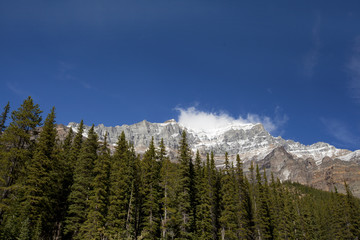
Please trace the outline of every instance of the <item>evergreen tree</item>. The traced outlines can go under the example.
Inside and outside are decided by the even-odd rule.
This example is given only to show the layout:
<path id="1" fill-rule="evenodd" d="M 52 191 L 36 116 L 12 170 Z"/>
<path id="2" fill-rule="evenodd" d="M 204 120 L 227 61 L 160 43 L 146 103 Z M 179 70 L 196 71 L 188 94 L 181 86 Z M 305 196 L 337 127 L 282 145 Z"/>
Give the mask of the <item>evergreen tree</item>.
<path id="1" fill-rule="evenodd" d="M 220 231 L 219 236 L 220 234 L 222 240 L 229 239 L 229 240 L 234 239 L 238 239 L 237 233 L 239 233 L 239 229 L 238 218 L 237 214 L 240 210 L 238 199 L 239 199 L 238 192 L 236 189 L 234 174 L 233 170 L 230 166 L 228 158 L 228 154 L 226 151 L 225 156 L 225 166 L 221 180 L 221 216 L 219 220 L 220 224 Z"/>
<path id="2" fill-rule="evenodd" d="M 283 205 L 280 213 L 278 225 L 278 231 L 277 233 L 280 239 L 295 239 L 294 222 L 295 221 L 294 212 L 293 200 L 290 195 L 290 194 L 287 189 L 286 189 L 283 195 L 283 199 L 279 199 L 283 202 L 282 206 Z"/>
<path id="3" fill-rule="evenodd" d="M 26 171 L 27 176 L 25 181 L 24 188 L 23 214 L 24 218 L 29 220 L 29 227 L 31 230 L 33 237 L 36 232 L 42 237 L 50 238 L 53 230 L 53 223 L 54 211 L 53 211 L 57 204 L 57 196 L 53 193 L 56 188 L 57 190 L 56 181 L 56 158 L 55 151 L 56 137 L 57 133 L 55 127 L 55 108 L 52 108 L 51 112 L 46 119 L 36 147 L 36 150 L 34 156 L 27 166 Z"/>
<path id="4" fill-rule="evenodd" d="M 195 159 L 194 170 L 194 182 L 193 186 L 194 196 L 194 205 L 193 214 L 194 218 L 193 221 L 193 226 L 194 232 L 196 232 L 197 226 L 198 217 L 197 210 L 201 200 L 200 191 L 201 193 L 203 175 L 203 171 L 201 163 L 201 159 L 199 151 L 197 150 Z"/>
<path id="5" fill-rule="evenodd" d="M 130 238 L 130 234 L 127 230 L 129 227 L 128 223 L 129 221 L 129 204 L 132 204 L 132 199 L 133 179 L 132 171 L 130 163 L 129 154 L 129 146 L 126 141 L 124 132 L 122 132 L 118 140 L 116 149 L 111 163 L 110 172 L 109 206 L 109 209 L 107 217 L 107 237 L 111 239 L 125 239 Z"/>
<path id="6" fill-rule="evenodd" d="M 199 199 L 197 207 L 196 216 L 197 223 L 196 224 L 197 229 L 196 234 L 196 239 L 206 240 L 208 239 L 212 239 L 213 235 L 213 223 L 211 211 L 212 207 L 211 194 L 213 190 L 211 185 L 209 184 L 210 172 L 210 167 L 209 156 L 207 153 L 207 160 L 199 179 L 199 176 L 198 178 L 200 182 L 198 190 L 198 195 Z M 197 160 L 195 166 L 199 165 Z"/>
<path id="7" fill-rule="evenodd" d="M 73 171 L 74 171 L 75 166 L 78 159 L 81 148 L 82 148 L 83 138 L 84 126 L 83 121 L 82 119 L 78 127 L 77 132 L 74 139 L 69 153 L 68 160 L 68 165 L 73 166 L 72 172 Z M 67 141 L 69 141 L 68 139 Z"/>
<path id="8" fill-rule="evenodd" d="M 110 152 L 107 141 L 107 137 L 105 134 L 104 142 L 101 146 L 99 156 L 95 160 L 93 172 L 94 176 L 94 179 L 92 183 L 92 188 L 89 199 L 88 204 L 87 215 L 86 219 L 84 223 L 81 227 L 82 237 L 86 239 L 104 239 L 105 229 L 105 220 L 107 212 L 108 200 L 109 173 L 110 169 Z"/>
<path id="9" fill-rule="evenodd" d="M 133 144 L 130 144 L 130 156 L 131 162 L 130 166 L 132 170 L 131 173 L 132 182 L 131 195 L 129 203 L 128 217 L 127 218 L 128 230 L 133 232 L 132 237 L 136 240 L 141 233 L 141 213 L 142 215 L 141 206 L 142 202 L 141 189 L 141 166 L 140 155 L 136 155 L 135 150 Z"/>
<path id="10" fill-rule="evenodd" d="M 160 193 L 159 191 L 160 187 L 160 183 L 159 164 L 156 160 L 156 154 L 153 137 L 150 143 L 149 149 L 145 152 L 142 162 L 142 199 L 143 197 L 142 211 L 144 219 L 143 220 L 143 227 L 141 236 L 145 239 L 156 239 L 160 237 Z"/>
<path id="11" fill-rule="evenodd" d="M 268 191 L 267 186 L 267 182 L 265 178 L 263 183 L 261 177 L 261 176 L 258 165 L 256 167 L 256 200 L 255 198 L 256 204 L 256 227 L 258 238 L 263 239 L 269 239 L 273 238 L 273 235 L 270 211 L 269 206 L 269 198 L 267 192 Z"/>
<path id="12" fill-rule="evenodd" d="M 56 229 L 57 229 L 55 239 L 61 238 L 63 231 L 64 223 L 66 215 L 68 208 L 68 198 L 71 191 L 71 187 L 73 182 L 73 166 L 74 162 L 70 162 L 70 156 L 72 144 L 73 136 L 74 138 L 74 133 L 71 127 L 63 142 L 61 145 L 58 144 L 60 148 L 58 152 L 58 165 L 56 170 L 57 174 L 57 182 L 58 186 L 57 193 L 57 201 L 58 203 L 54 210 L 56 213 L 57 218 Z"/>
<path id="13" fill-rule="evenodd" d="M 180 177 L 179 181 L 178 210 L 177 214 L 179 227 L 179 239 L 189 239 L 193 236 L 191 231 L 192 229 L 191 223 L 193 222 L 192 209 L 192 180 L 193 176 L 191 174 L 192 162 L 191 155 L 191 151 L 188 145 L 187 140 L 186 133 L 187 132 L 183 131 L 181 141 L 180 139 L 180 144 L 178 160 L 179 164 L 179 177 Z"/>
<path id="14" fill-rule="evenodd" d="M 24 168 L 27 163 L 32 157 L 34 150 L 35 144 L 34 140 L 38 133 L 36 128 L 41 125 L 42 118 L 40 114 L 42 113 L 38 104 L 34 104 L 32 98 L 28 97 L 17 110 L 12 112 L 11 117 L 11 122 L 8 128 L 3 133 L 0 138 L 0 167 L 0 224 L 2 223 L 5 210 L 9 208 L 9 205 L 14 203 L 14 200 L 21 198 L 18 196 L 14 196 L 20 193 L 15 191 L 15 186 L 18 186 L 22 184 L 24 179 L 20 177 L 24 175 Z"/>
<path id="15" fill-rule="evenodd" d="M 84 142 L 81 148 L 74 172 L 74 182 L 71 188 L 71 192 L 69 196 L 69 208 L 67 218 L 66 220 L 65 233 L 69 236 L 75 239 L 82 239 L 83 237 L 80 233 L 80 228 L 84 223 L 86 219 L 87 208 L 89 207 L 89 197 L 91 196 L 92 188 L 92 183 L 94 179 L 93 168 L 94 170 L 94 164 L 97 158 L 98 142 L 98 137 L 94 130 L 94 126 L 93 124 L 88 133 L 88 138 Z"/>
<path id="16" fill-rule="evenodd" d="M 239 208 L 238 213 L 238 239 L 247 239 L 251 236 L 253 228 L 253 217 L 252 206 L 250 197 L 250 193 L 249 184 L 243 172 L 243 165 L 241 159 L 237 153 L 236 160 L 236 166 L 235 171 L 237 183 L 238 199 Z"/>
<path id="17" fill-rule="evenodd" d="M 215 165 L 214 154 L 212 151 L 210 154 L 209 183 L 211 187 L 211 192 L 210 196 L 211 200 L 211 213 L 213 230 L 213 239 L 218 239 L 218 234 L 220 227 L 219 223 L 220 209 L 220 205 L 221 199 L 220 190 L 221 186 L 220 179 L 220 174 Z"/>
<path id="18" fill-rule="evenodd" d="M 7 116 L 9 112 L 10 108 L 10 103 L 8 102 L 6 106 L 4 108 L 4 112 L 1 114 L 0 119 L 0 136 L 2 133 L 6 128 L 5 124 L 7 119 Z"/>
<path id="19" fill-rule="evenodd" d="M 177 188 L 176 183 L 178 178 L 176 165 L 170 162 L 169 158 L 166 156 L 166 152 L 163 140 L 161 140 L 160 145 L 160 149 L 159 160 L 163 163 L 161 164 L 160 177 L 161 175 L 160 185 L 162 189 L 163 195 L 162 193 L 161 205 L 162 209 L 161 226 L 161 239 L 172 239 L 176 236 L 177 232 L 176 219 L 176 209 L 177 205 L 176 198 L 176 192 Z"/>

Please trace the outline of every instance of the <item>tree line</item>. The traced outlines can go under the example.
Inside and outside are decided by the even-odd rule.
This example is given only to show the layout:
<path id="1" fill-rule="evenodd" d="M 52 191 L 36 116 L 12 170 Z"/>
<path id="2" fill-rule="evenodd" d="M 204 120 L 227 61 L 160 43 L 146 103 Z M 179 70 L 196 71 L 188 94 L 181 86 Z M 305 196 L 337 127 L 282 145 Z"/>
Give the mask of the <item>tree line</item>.
<path id="1" fill-rule="evenodd" d="M 124 132 L 119 136 L 114 153 L 110 154 L 106 136 L 104 142 L 100 142 L 93 125 L 87 133 L 87 139 L 83 137 L 84 129 L 83 120 L 74 133 L 71 128 L 63 142 L 58 139 L 55 120 L 55 108 L 51 109 L 43 124 L 40 107 L 29 96 L 19 108 L 11 113 L 9 126 L 5 126 L 10 107 L 8 102 L 0 119 L 0 239 L 103 239 L 204 239 L 356 239 L 360 237 L 360 202 L 352 194 L 345 182 L 346 194 L 341 194 L 336 191 L 330 193 L 289 182 L 282 183 L 273 177 L 269 181 L 265 172 L 256 165 L 251 164 L 249 174 L 245 175 L 240 157 L 231 162 L 226 152 L 224 159 L 224 167 L 220 168 L 215 167 L 214 154 L 210 151 L 203 160 L 199 152 L 193 154 L 187 142 L 186 132 L 183 130 L 176 163 L 169 160 L 163 141 L 156 143 L 152 139 L 146 152 L 141 156 L 136 153 L 131 142 L 127 141 Z"/>

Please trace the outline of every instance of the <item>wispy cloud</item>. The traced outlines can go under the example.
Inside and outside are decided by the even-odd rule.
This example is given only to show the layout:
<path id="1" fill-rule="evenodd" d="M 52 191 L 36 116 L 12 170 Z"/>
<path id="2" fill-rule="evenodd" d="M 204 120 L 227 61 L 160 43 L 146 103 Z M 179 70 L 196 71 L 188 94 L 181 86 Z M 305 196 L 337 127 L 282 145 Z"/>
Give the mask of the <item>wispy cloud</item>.
<path id="1" fill-rule="evenodd" d="M 59 61 L 58 66 L 58 72 L 57 77 L 59 80 L 66 81 L 77 80 L 77 78 L 72 74 L 72 70 L 75 69 L 75 66 L 69 63 L 61 61 Z"/>
<path id="2" fill-rule="evenodd" d="M 58 70 L 57 79 L 62 80 L 60 81 L 70 82 L 68 81 L 74 82 L 78 84 L 85 89 L 95 89 L 92 85 L 87 82 L 83 80 L 81 80 L 73 74 L 73 72 L 76 68 L 75 65 L 66 62 L 60 61 L 59 60 L 58 66 Z"/>
<path id="3" fill-rule="evenodd" d="M 176 108 L 179 112 L 178 121 L 182 125 L 191 129 L 204 130 L 208 130 L 220 128 L 225 127 L 232 124 L 240 124 L 259 123 L 263 124 L 264 128 L 271 133 L 278 132 L 283 125 L 288 121 L 288 117 L 284 114 L 280 114 L 280 108 L 275 109 L 275 117 L 271 118 L 267 116 L 262 116 L 257 114 L 249 113 L 245 116 L 239 116 L 237 119 L 231 116 L 224 112 L 207 112 L 196 109 L 196 107 L 190 107 L 186 109 L 180 108 Z"/>
<path id="4" fill-rule="evenodd" d="M 312 40 L 313 46 L 311 50 L 307 53 L 304 59 L 304 72 L 307 78 L 312 78 L 312 75 L 313 77 L 315 67 L 317 66 L 319 59 L 320 50 L 321 44 L 320 36 L 321 16 L 322 15 L 318 14 L 314 23 L 312 30 Z"/>
<path id="5" fill-rule="evenodd" d="M 82 81 L 81 80 L 81 84 L 84 88 L 89 89 L 93 89 L 93 88 L 89 83 Z"/>
<path id="6" fill-rule="evenodd" d="M 33 96 L 32 95 L 29 91 L 25 90 L 18 86 L 18 84 L 14 83 L 7 82 L 7 85 L 8 89 L 16 95 L 22 98 L 25 98 L 29 96 Z"/>
<path id="7" fill-rule="evenodd" d="M 335 119 L 325 118 L 320 118 L 321 121 L 325 127 L 328 133 L 345 146 L 349 146 L 353 147 L 358 146 L 359 142 L 360 144 L 360 139 L 353 133 L 349 129 L 346 124 L 345 124 L 340 121 Z"/>
<path id="8" fill-rule="evenodd" d="M 347 67 L 348 73 L 350 77 L 349 86 L 351 97 L 355 99 L 359 104 L 360 102 L 360 36 L 358 36 L 355 40 L 352 55 L 346 67 Z"/>

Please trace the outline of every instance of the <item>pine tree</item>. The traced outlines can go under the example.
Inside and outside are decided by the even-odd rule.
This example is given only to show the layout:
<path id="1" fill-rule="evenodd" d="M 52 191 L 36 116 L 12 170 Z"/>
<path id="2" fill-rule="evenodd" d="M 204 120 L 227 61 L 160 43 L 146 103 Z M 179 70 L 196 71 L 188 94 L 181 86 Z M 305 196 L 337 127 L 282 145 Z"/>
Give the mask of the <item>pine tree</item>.
<path id="1" fill-rule="evenodd" d="M 176 235 L 177 231 L 176 220 L 175 216 L 177 204 L 176 199 L 176 185 L 178 177 L 177 174 L 177 169 L 175 164 L 171 163 L 169 159 L 166 155 L 166 152 L 163 140 L 161 140 L 160 144 L 160 148 L 159 161 L 163 162 L 161 163 L 160 178 L 161 176 L 160 184 L 163 193 L 161 200 L 162 215 L 161 220 L 161 239 L 173 239 Z"/>
<path id="2" fill-rule="evenodd" d="M 4 106 L 4 111 L 1 115 L 0 120 L 0 136 L 2 133 L 6 128 L 5 124 L 7 119 L 7 116 L 9 112 L 10 108 L 10 104 L 9 101 L 5 107 Z"/>
<path id="3" fill-rule="evenodd" d="M 65 233 L 75 239 L 80 239 L 84 238 L 80 234 L 81 225 L 85 222 L 86 218 L 87 209 L 89 206 L 89 198 L 91 195 L 92 187 L 92 183 L 94 179 L 93 168 L 94 170 L 94 163 L 97 159 L 98 141 L 98 137 L 94 130 L 94 124 L 90 129 L 88 133 L 88 138 L 84 142 L 81 148 L 74 172 L 74 182 L 71 188 L 71 192 L 69 196 L 69 206 L 68 215 L 66 220 Z"/>
<path id="4" fill-rule="evenodd" d="M 288 190 L 286 189 L 282 197 L 284 197 L 279 201 L 283 201 L 283 205 L 280 214 L 280 218 L 278 224 L 278 233 L 279 238 L 284 239 L 295 239 L 294 223 L 295 219 L 294 212 L 293 200 Z"/>
<path id="5" fill-rule="evenodd" d="M 127 216 L 127 230 L 130 234 L 133 239 L 137 239 L 141 233 L 141 222 L 142 218 L 141 213 L 142 215 L 141 207 L 142 203 L 141 188 L 141 166 L 140 155 L 136 155 L 134 145 L 130 143 L 129 160 L 130 158 L 131 177 L 132 181 L 130 193 L 130 198 L 128 206 L 129 210 Z"/>
<path id="6" fill-rule="evenodd" d="M 81 227 L 81 236 L 86 239 L 104 239 L 105 229 L 105 219 L 107 214 L 108 198 L 109 175 L 110 167 L 110 152 L 107 141 L 107 137 L 105 134 L 104 142 L 101 146 L 99 156 L 95 160 L 93 172 L 94 176 L 94 179 L 92 183 L 92 188 L 89 199 L 86 219 L 84 223 Z"/>
<path id="7" fill-rule="evenodd" d="M 81 148 L 82 148 L 83 138 L 84 126 L 83 121 L 82 119 L 78 127 L 77 132 L 73 141 L 73 143 L 70 150 L 68 158 L 69 165 L 75 167 L 78 159 Z M 74 169 L 71 170 L 74 171 Z"/>
<path id="8" fill-rule="evenodd" d="M 260 239 L 269 239 L 273 238 L 273 235 L 270 211 L 269 206 L 269 200 L 267 185 L 267 181 L 265 177 L 264 182 L 262 182 L 261 176 L 258 165 L 256 167 L 256 200 L 255 198 L 256 204 L 256 224 L 257 234 Z"/>
<path id="9" fill-rule="evenodd" d="M 109 201 L 109 209 L 107 217 L 107 237 L 115 239 L 128 239 L 130 234 L 127 230 L 129 226 L 128 224 L 129 220 L 129 206 L 132 202 L 132 197 L 131 193 L 134 186 L 133 183 L 133 178 L 132 171 L 130 163 L 129 154 L 129 146 L 126 141 L 124 132 L 122 132 L 118 140 L 117 145 L 112 161 L 110 169 L 110 178 Z"/>
<path id="10" fill-rule="evenodd" d="M 10 194 L 19 194 L 13 190 L 15 190 L 15 186 L 23 184 L 23 179 L 20 177 L 24 175 L 24 168 L 27 163 L 32 157 L 34 151 L 35 143 L 34 139 L 38 133 L 36 128 L 41 125 L 42 118 L 40 114 L 42 113 L 38 104 L 34 104 L 32 98 L 28 97 L 18 109 L 17 111 L 13 111 L 11 115 L 11 122 L 8 128 L 3 133 L 0 138 L 0 148 L 2 149 L 0 152 L 0 200 L 0 224 L 2 223 L 4 211 L 9 208 L 9 205 L 14 203 L 13 199 L 18 199 L 20 198 Z"/>
<path id="11" fill-rule="evenodd" d="M 234 239 L 238 239 L 237 233 L 239 232 L 239 228 L 238 218 L 237 214 L 240 210 L 238 199 L 239 199 L 238 192 L 236 189 L 234 174 L 233 169 L 229 163 L 228 154 L 226 151 L 225 156 L 225 166 L 221 180 L 221 217 L 219 218 L 220 226 L 220 230 L 219 234 L 222 240 L 229 239 L 229 240 Z"/>
<path id="12" fill-rule="evenodd" d="M 208 239 L 212 239 L 213 235 L 213 221 L 211 212 L 212 206 L 211 196 L 213 189 L 209 182 L 210 176 L 210 169 L 209 154 L 207 154 L 207 159 L 206 163 L 204 167 L 202 167 L 203 171 L 199 180 L 200 182 L 198 192 L 199 201 L 197 206 L 196 217 L 197 222 L 196 225 L 197 229 L 196 234 L 196 239 L 206 240 Z M 199 164 L 195 164 L 196 167 Z"/>
<path id="13" fill-rule="evenodd" d="M 201 200 L 200 191 L 201 193 L 203 175 L 203 171 L 202 167 L 200 154 L 198 150 L 197 150 L 195 159 L 194 170 L 194 182 L 193 184 L 194 198 L 193 202 L 194 200 L 193 217 L 194 215 L 193 222 L 193 227 L 195 233 L 197 228 L 198 217 L 197 210 Z"/>
<path id="14" fill-rule="evenodd" d="M 53 194 L 54 190 L 57 189 L 55 175 L 56 160 L 55 151 L 56 137 L 57 133 L 55 127 L 55 108 L 52 108 L 51 112 L 47 117 L 45 121 L 44 126 L 39 138 L 34 156 L 27 166 L 26 171 L 27 175 L 24 186 L 24 201 L 22 202 L 24 219 L 29 219 L 29 224 L 34 236 L 35 227 L 36 225 L 41 226 L 37 230 L 41 237 L 50 237 L 52 232 L 54 212 L 54 208 L 57 202 L 56 195 Z"/>
<path id="15" fill-rule="evenodd" d="M 236 157 L 236 166 L 235 171 L 237 183 L 238 199 L 239 208 L 238 213 L 238 222 L 239 226 L 238 233 L 238 239 L 248 239 L 251 235 L 253 228 L 253 217 L 252 206 L 250 197 L 250 193 L 249 184 L 243 172 L 243 164 L 238 154 Z"/>
<path id="16" fill-rule="evenodd" d="M 192 209 L 192 187 L 191 185 L 192 181 L 191 168 L 192 162 L 191 155 L 191 151 L 188 145 L 187 140 L 186 132 L 183 130 L 181 141 L 180 139 L 180 144 L 178 160 L 179 164 L 179 177 L 180 177 L 179 181 L 178 210 L 177 214 L 179 226 L 179 239 L 188 239 L 192 237 L 191 229 L 192 229 L 191 223 L 193 222 Z"/>
<path id="17" fill-rule="evenodd" d="M 158 162 L 156 160 L 156 154 L 153 137 L 148 149 L 145 153 L 142 162 L 142 199 L 143 197 L 142 211 L 144 219 L 143 220 L 143 227 L 141 236 L 145 239 L 156 239 L 160 237 L 160 200 L 159 189 L 160 179 Z"/>
<path id="18" fill-rule="evenodd" d="M 220 180 L 220 174 L 215 165 L 214 154 L 213 152 L 210 153 L 209 176 L 209 184 L 211 187 L 211 192 L 210 196 L 211 200 L 211 213 L 213 230 L 213 239 L 218 239 L 218 233 L 220 228 L 219 224 L 220 208 L 221 197 L 220 192 L 221 185 Z"/>
<path id="19" fill-rule="evenodd" d="M 70 129 L 64 140 L 61 144 L 57 144 L 59 149 L 58 150 L 58 162 L 56 171 L 57 173 L 57 183 L 58 187 L 56 193 L 57 191 L 57 201 L 58 203 L 54 210 L 57 217 L 55 239 L 61 238 L 63 231 L 64 223 L 66 215 L 68 208 L 68 198 L 71 191 L 71 187 L 73 182 L 73 168 L 74 162 L 70 162 L 70 156 L 72 144 L 73 136 L 74 138 L 74 133 L 71 128 Z"/>

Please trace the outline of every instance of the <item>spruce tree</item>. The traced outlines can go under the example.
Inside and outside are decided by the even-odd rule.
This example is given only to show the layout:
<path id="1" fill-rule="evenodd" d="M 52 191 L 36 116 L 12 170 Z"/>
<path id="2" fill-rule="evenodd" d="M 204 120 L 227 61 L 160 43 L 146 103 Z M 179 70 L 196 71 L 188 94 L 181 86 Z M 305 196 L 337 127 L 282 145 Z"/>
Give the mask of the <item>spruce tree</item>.
<path id="1" fill-rule="evenodd" d="M 219 224 L 220 208 L 221 197 L 220 192 L 221 185 L 220 180 L 220 174 L 215 165 L 214 153 L 212 151 L 210 154 L 210 159 L 209 178 L 208 180 L 211 187 L 211 192 L 210 196 L 211 200 L 211 212 L 213 231 L 213 239 L 218 239 L 218 233 L 220 228 Z"/>
<path id="2" fill-rule="evenodd" d="M 206 240 L 208 239 L 212 239 L 213 235 L 213 223 L 211 211 L 212 207 L 211 194 L 213 190 L 212 186 L 209 182 L 210 174 L 210 167 L 209 156 L 207 153 L 207 160 L 202 172 L 198 181 L 200 181 L 198 192 L 199 201 L 198 202 L 196 214 L 196 229 L 197 227 L 196 235 L 196 239 Z M 195 164 L 196 167 L 199 164 Z"/>
<path id="3" fill-rule="evenodd" d="M 202 167 L 200 154 L 198 150 L 197 150 L 195 159 L 194 170 L 194 179 L 193 183 L 194 199 L 193 217 L 194 215 L 193 222 L 193 227 L 195 233 L 197 228 L 198 217 L 197 210 L 201 200 L 200 191 L 201 193 L 203 175 L 203 171 Z"/>
<path id="4" fill-rule="evenodd" d="M 56 212 L 57 220 L 56 226 L 57 232 L 55 238 L 57 239 L 61 237 L 63 232 L 64 224 L 65 219 L 68 208 L 68 198 L 71 191 L 71 187 L 73 182 L 73 168 L 74 162 L 70 162 L 70 156 L 72 144 L 74 133 L 71 128 L 70 129 L 63 142 L 59 147 L 60 147 L 58 155 L 57 180 L 58 187 L 57 192 L 58 193 L 57 198 L 58 203 L 54 211 Z"/>
<path id="5" fill-rule="evenodd" d="M 109 206 L 109 209 L 107 217 L 107 237 L 115 239 L 126 239 L 131 235 L 127 230 L 129 226 L 128 224 L 129 218 L 129 206 L 132 202 L 132 195 L 131 195 L 133 187 L 133 178 L 132 171 L 130 163 L 129 154 L 129 146 L 126 141 L 124 132 L 122 132 L 118 140 L 116 149 L 111 163 L 110 172 Z"/>
<path id="6" fill-rule="evenodd" d="M 107 141 L 107 136 L 105 135 L 103 144 L 100 148 L 99 156 L 95 160 L 93 172 L 94 176 L 93 182 L 91 183 L 92 187 L 88 203 L 88 207 L 86 215 L 86 219 L 84 223 L 81 227 L 81 236 L 86 239 L 104 239 L 105 235 L 105 219 L 107 214 L 108 198 L 109 175 L 110 167 L 110 152 Z"/>
<path id="7" fill-rule="evenodd" d="M 263 183 L 262 181 L 261 174 L 260 175 L 258 164 L 256 167 L 256 200 L 255 198 L 256 204 L 256 230 L 257 236 L 261 239 L 269 239 L 273 238 L 273 234 L 272 227 L 270 211 L 269 206 L 269 198 L 267 192 L 268 191 L 267 186 L 267 182 L 265 178 Z"/>
<path id="8" fill-rule="evenodd" d="M 177 215 L 179 227 L 179 239 L 188 239 L 192 237 L 192 231 L 191 233 L 192 228 L 191 223 L 193 222 L 192 209 L 192 187 L 191 185 L 192 181 L 192 177 L 191 172 L 192 164 L 191 151 L 188 145 L 187 140 L 186 132 L 183 130 L 181 141 L 180 139 L 180 144 L 178 156 L 179 168 L 179 174 L 180 180 L 179 178 L 178 203 L 178 210 Z"/>
<path id="9" fill-rule="evenodd" d="M 52 108 L 51 112 L 46 119 L 36 147 L 36 150 L 34 156 L 26 168 L 26 178 L 24 186 L 24 201 L 22 202 L 23 208 L 23 219 L 29 219 L 29 227 L 33 237 L 36 232 L 43 238 L 47 238 L 51 237 L 53 224 L 54 210 L 57 205 L 57 196 L 54 192 L 54 190 L 58 189 L 56 183 L 56 160 L 55 151 L 56 137 L 57 133 L 55 127 L 55 108 Z M 37 225 L 39 229 L 35 229 Z"/>
<path id="10" fill-rule="evenodd" d="M 240 210 L 238 199 L 239 199 L 238 192 L 236 188 L 234 174 L 233 169 L 229 163 L 228 154 L 226 151 L 225 156 L 225 167 L 221 179 L 221 204 L 220 206 L 221 212 L 219 220 L 220 224 L 220 229 L 219 234 L 222 240 L 228 239 L 229 240 L 234 239 L 238 239 L 237 233 L 239 233 L 239 227 L 238 218 L 237 214 Z"/>
<path id="11" fill-rule="evenodd" d="M 166 152 L 165 147 L 161 139 L 160 146 L 160 153 L 163 152 L 159 156 L 159 160 L 163 159 L 162 161 L 160 173 L 161 180 L 160 181 L 160 185 L 162 189 L 161 208 L 162 215 L 161 220 L 161 239 L 171 239 L 175 237 L 177 233 L 176 216 L 177 200 L 176 198 L 177 188 L 176 184 L 178 183 L 177 168 L 175 164 L 171 163 L 169 158 L 166 156 Z"/>
<path id="12" fill-rule="evenodd" d="M 141 236 L 145 239 L 156 239 L 160 237 L 160 194 L 159 190 L 160 186 L 159 172 L 160 170 L 158 164 L 159 164 L 156 160 L 156 154 L 153 137 L 148 149 L 145 153 L 142 162 L 142 191 L 141 191 L 143 202 L 142 206 L 143 220 L 143 227 Z"/>
<path id="13" fill-rule="evenodd" d="M 74 139 L 70 150 L 68 158 L 67 158 L 69 163 L 68 164 L 74 168 L 72 170 L 73 172 L 76 165 L 82 145 L 83 141 L 83 137 L 84 127 L 83 121 L 82 119 L 79 125 Z"/>
<path id="14" fill-rule="evenodd" d="M 97 158 L 98 142 L 98 137 L 94 130 L 94 126 L 93 124 L 88 133 L 88 138 L 84 142 L 81 148 L 74 172 L 74 182 L 71 188 L 71 192 L 69 196 L 69 208 L 66 221 L 65 232 L 66 234 L 74 239 L 82 239 L 83 237 L 80 233 L 80 228 L 84 223 L 86 219 L 87 208 L 89 207 L 89 198 L 91 195 L 92 189 L 92 185 L 94 178 L 93 170 L 94 168 L 94 164 Z"/>
<path id="15" fill-rule="evenodd" d="M 251 236 L 253 228 L 253 217 L 252 206 L 250 197 L 250 193 L 249 184 L 243 172 L 243 165 L 239 155 L 237 153 L 236 160 L 236 165 L 235 172 L 237 184 L 238 198 L 239 209 L 238 212 L 238 222 L 239 226 L 238 233 L 238 239 L 247 239 Z"/>
<path id="16" fill-rule="evenodd" d="M 0 137 L 0 146 L 2 149 L 0 152 L 0 200 L 0 224 L 2 223 L 4 211 L 9 208 L 9 205 L 14 203 L 14 200 L 19 199 L 19 196 L 14 196 L 20 192 L 14 192 L 15 186 L 23 185 L 24 168 L 33 155 L 35 146 L 35 138 L 38 134 L 37 127 L 41 125 L 42 118 L 40 114 L 42 113 L 38 104 L 34 104 L 32 98 L 28 97 L 17 110 L 12 112 L 10 125 L 6 129 Z"/>
<path id="17" fill-rule="evenodd" d="M 10 108 L 10 103 L 8 102 L 6 106 L 4 108 L 4 112 L 1 114 L 0 119 L 0 136 L 2 133 L 6 128 L 5 124 L 8 116 L 7 116 L 9 112 Z"/>

